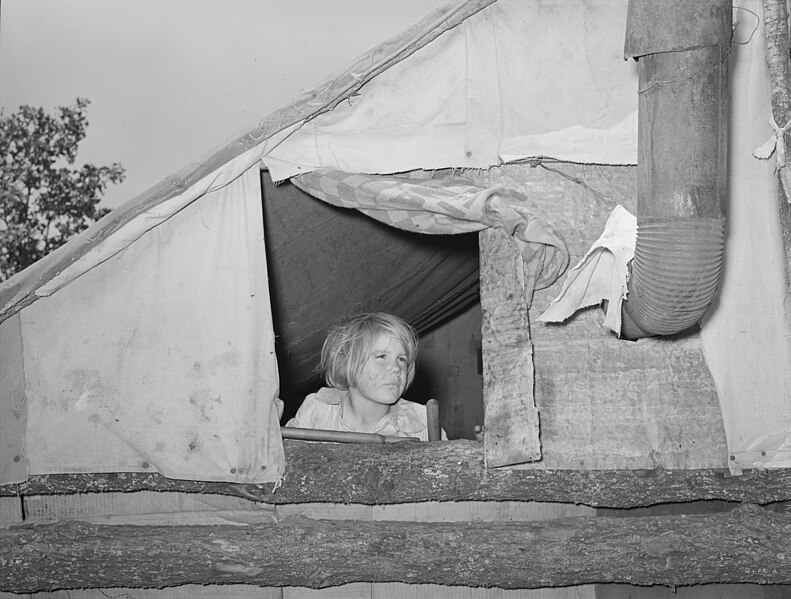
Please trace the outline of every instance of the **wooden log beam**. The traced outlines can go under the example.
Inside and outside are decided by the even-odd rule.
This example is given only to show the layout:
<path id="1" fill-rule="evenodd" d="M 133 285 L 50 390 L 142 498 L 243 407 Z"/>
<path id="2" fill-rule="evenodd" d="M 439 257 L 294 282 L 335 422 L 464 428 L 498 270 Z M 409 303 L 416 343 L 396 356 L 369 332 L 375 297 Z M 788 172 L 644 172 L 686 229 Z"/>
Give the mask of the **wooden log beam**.
<path id="1" fill-rule="evenodd" d="M 398 582 L 478 587 L 531 588 L 612 582 L 639 585 L 685 585 L 715 583 L 791 584 L 791 515 L 774 513 L 749 505 L 718 514 L 628 518 L 568 518 L 541 522 L 461 523 L 374 522 L 314 520 L 301 517 L 287 518 L 278 523 L 244 526 L 114 526 L 69 522 L 40 526 L 20 526 L 0 531 L 0 590 L 22 593 L 59 589 L 129 587 L 161 588 L 186 584 L 237 584 L 323 588 L 353 582 Z"/>
<path id="2" fill-rule="evenodd" d="M 275 490 L 274 485 L 244 485 L 168 479 L 155 473 L 76 474 L 34 476 L 24 483 L 0 486 L 0 496 L 65 494 L 92 492 L 126 492 L 146 490 L 223 494 L 274 504 L 313 502 L 359 503 L 367 505 L 430 501 L 526 501 L 575 503 L 598 507 L 637 507 L 665 503 L 705 500 L 719 500 L 760 504 L 791 500 L 791 469 L 745 471 L 742 476 L 731 476 L 727 470 L 689 470 L 551 471 L 535 469 L 484 469 L 482 444 L 473 441 L 460 440 L 447 442 L 382 445 L 360 445 L 285 441 L 287 471 L 281 486 Z"/>

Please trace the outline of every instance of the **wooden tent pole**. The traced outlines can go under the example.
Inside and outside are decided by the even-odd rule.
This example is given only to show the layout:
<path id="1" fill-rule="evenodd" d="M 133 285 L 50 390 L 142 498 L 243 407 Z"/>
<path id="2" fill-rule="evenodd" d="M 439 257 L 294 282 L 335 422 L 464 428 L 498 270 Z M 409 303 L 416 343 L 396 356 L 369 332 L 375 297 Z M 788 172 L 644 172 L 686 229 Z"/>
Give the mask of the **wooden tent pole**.
<path id="1" fill-rule="evenodd" d="M 427 401 L 426 405 L 428 436 L 428 441 L 432 442 L 441 440 L 441 428 L 439 420 L 439 404 L 437 400 L 432 398 Z"/>
<path id="2" fill-rule="evenodd" d="M 412 441 L 419 441 L 418 437 L 403 437 L 389 436 L 371 433 L 352 432 L 294 427 L 281 427 L 281 434 L 284 439 L 325 442 L 379 444 Z"/>
<path id="3" fill-rule="evenodd" d="M 789 14 L 785 0 L 763 0 L 763 8 L 767 61 L 769 67 L 773 118 L 778 127 L 784 127 L 791 119 L 791 35 L 789 31 Z M 787 291 L 791 294 L 791 202 L 791 190 L 784 188 L 782 174 L 778 197 L 778 207 L 785 252 L 785 266 Z M 790 149 L 791 136 L 787 130 L 784 134 L 786 148 Z M 786 166 L 785 180 L 791 180 L 788 170 L 791 166 Z"/>

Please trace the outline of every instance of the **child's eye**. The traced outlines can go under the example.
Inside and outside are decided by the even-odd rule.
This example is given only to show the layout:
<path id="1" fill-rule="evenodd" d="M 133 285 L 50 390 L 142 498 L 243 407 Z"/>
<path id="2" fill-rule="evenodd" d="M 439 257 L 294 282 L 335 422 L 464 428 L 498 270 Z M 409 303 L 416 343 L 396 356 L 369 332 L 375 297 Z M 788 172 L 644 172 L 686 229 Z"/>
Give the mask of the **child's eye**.
<path id="1" fill-rule="evenodd" d="M 399 356 L 398 361 L 402 363 L 406 364 L 408 360 L 407 359 L 405 356 Z"/>

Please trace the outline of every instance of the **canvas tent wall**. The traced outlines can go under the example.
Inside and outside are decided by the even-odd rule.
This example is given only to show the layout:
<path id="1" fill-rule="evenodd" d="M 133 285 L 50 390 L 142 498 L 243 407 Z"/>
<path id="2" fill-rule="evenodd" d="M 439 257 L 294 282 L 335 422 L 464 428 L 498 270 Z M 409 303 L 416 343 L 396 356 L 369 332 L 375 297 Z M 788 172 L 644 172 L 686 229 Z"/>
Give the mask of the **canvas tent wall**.
<path id="1" fill-rule="evenodd" d="M 264 164 L 276 180 L 292 177 L 329 201 L 343 202 L 397 226 L 425 232 L 477 231 L 490 227 L 506 230 L 527 267 L 516 271 L 524 292 L 553 283 L 567 266 L 568 248 L 548 206 L 540 206 L 515 188 L 481 182 L 485 177 L 425 176 L 425 169 L 486 169 L 504 162 L 546 156 L 574 163 L 635 164 L 636 85 L 633 65 L 622 60 L 625 1 L 529 3 L 501 0 L 466 2 L 437 12 L 403 35 L 375 49 L 348 70 L 261 122 L 254 130 L 112 213 L 95 227 L 2 286 L 2 438 L 0 460 L 4 483 L 21 480 L 29 473 L 103 470 L 156 470 L 173 477 L 256 482 L 279 480 L 284 467 L 274 404 L 277 387 L 277 367 L 260 231 L 259 165 Z M 761 289 L 760 301 L 772 305 L 749 320 L 710 319 L 703 341 L 725 417 L 729 455 L 739 456 L 741 466 L 787 466 L 786 441 L 789 427 L 788 364 L 776 270 L 758 277 L 746 264 L 768 261 L 776 265 L 777 236 L 766 235 L 766 246 L 729 246 L 729 251 L 750 256 L 741 272 L 731 270 L 719 306 L 740 304 L 747 290 Z M 736 153 L 732 178 L 752 169 L 766 187 L 761 199 L 771 205 L 772 169 L 744 154 L 743 146 L 764 135 L 754 124 L 767 116 L 765 107 L 734 112 L 733 136 Z M 767 87 L 754 39 L 736 52 L 735 95 Z M 745 346 L 742 356 L 758 346 L 757 326 L 773 331 L 772 343 L 748 369 L 719 342 L 734 335 L 736 325 Z M 128 300 L 141 283 L 149 283 L 148 313 Z M 63 451 L 67 436 L 95 442 L 85 453 Z M 206 280 L 204 265 L 228 278 Z M 162 397 L 180 396 L 180 411 L 170 399 L 158 410 Z M 106 380 L 125 381 L 118 393 Z M 175 440 L 179 449 L 174 453 L 163 438 Z M 118 316 L 117 305 L 125 305 L 126 319 Z M 382 177 L 413 170 L 409 177 Z M 225 252 L 209 248 L 228 243 Z M 756 410 L 755 397 L 767 398 Z"/>

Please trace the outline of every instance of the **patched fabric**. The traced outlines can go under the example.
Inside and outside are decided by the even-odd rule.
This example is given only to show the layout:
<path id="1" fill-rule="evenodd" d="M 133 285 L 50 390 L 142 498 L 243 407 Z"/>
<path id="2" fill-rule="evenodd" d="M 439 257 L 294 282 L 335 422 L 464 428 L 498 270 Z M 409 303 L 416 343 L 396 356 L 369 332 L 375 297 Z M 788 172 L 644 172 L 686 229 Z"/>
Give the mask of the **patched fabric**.
<path id="1" fill-rule="evenodd" d="M 487 227 L 503 228 L 528 267 L 526 271 L 532 279 L 528 288 L 542 289 L 549 286 L 566 271 L 569 260 L 569 253 L 564 239 L 551 224 L 540 216 L 530 200 L 522 193 L 502 186 L 488 188 L 462 177 L 447 179 L 418 179 L 395 175 L 369 175 L 326 169 L 321 169 L 292 178 L 292 182 L 305 192 L 330 204 L 345 208 L 353 208 L 374 219 L 399 229 L 426 234 L 455 234 L 479 231 Z"/>

